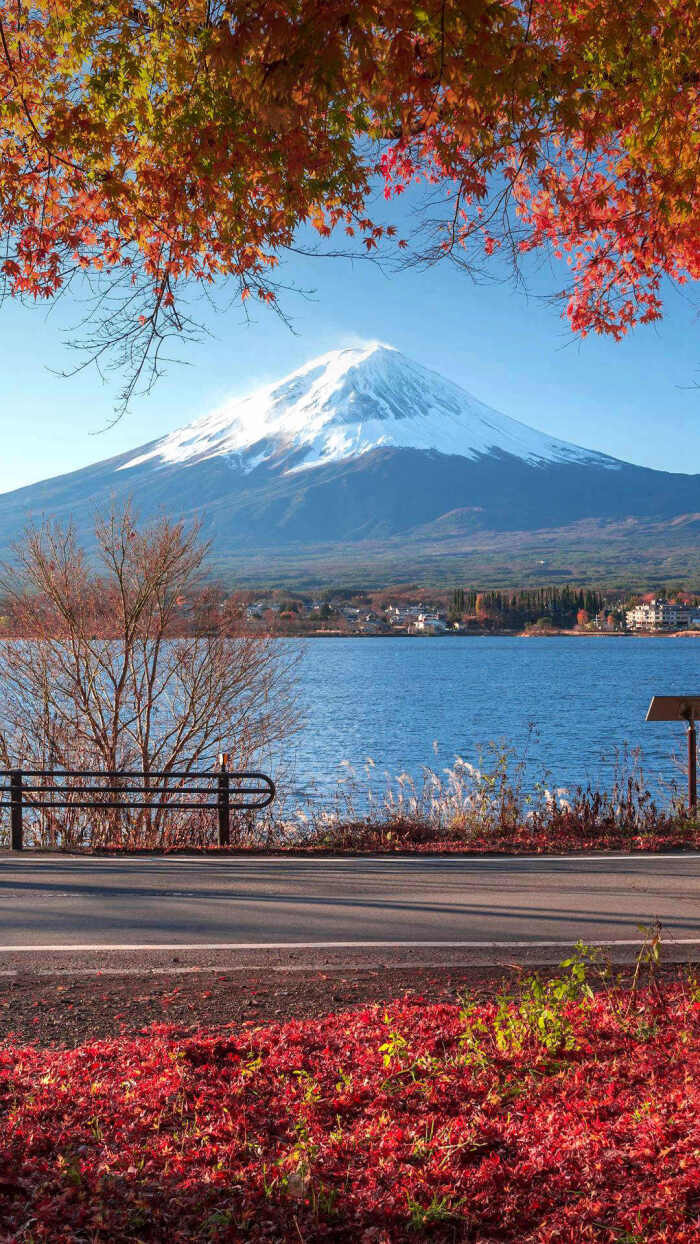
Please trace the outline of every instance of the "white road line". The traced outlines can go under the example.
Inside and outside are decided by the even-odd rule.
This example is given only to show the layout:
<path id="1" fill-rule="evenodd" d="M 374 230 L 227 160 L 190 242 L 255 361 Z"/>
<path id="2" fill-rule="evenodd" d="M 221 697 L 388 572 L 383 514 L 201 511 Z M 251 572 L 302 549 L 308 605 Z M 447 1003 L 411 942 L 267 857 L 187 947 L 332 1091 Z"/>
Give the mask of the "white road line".
<path id="1" fill-rule="evenodd" d="M 416 962 L 401 961 L 388 963 L 362 962 L 323 964 L 306 963 L 286 964 L 252 963 L 235 964 L 227 963 L 211 963 L 187 966 L 91 967 L 80 965 L 63 968 L 52 967 L 44 968 L 32 967 L 29 971 L 32 977 L 67 978 L 79 976 L 122 977 L 214 975 L 224 973 L 228 975 L 262 973 L 288 976 L 322 970 L 325 975 L 348 973 L 355 975 L 365 972 L 372 974 L 384 969 L 392 971 L 404 971 L 443 969 L 450 972 L 474 969 L 497 969 L 524 966 L 511 961 L 497 960 L 488 963 L 460 960 L 433 959 Z M 18 968 L 0 970 L 0 979 L 17 977 L 25 974 Z"/>
<path id="2" fill-rule="evenodd" d="M 254 964 L 211 964 L 173 967 L 158 966 L 122 967 L 107 967 L 31 968 L 32 975 L 42 977 L 69 977 L 77 975 L 87 975 L 129 977 L 154 975 L 165 976 L 208 974 L 225 972 L 229 974 L 259 972 L 285 974 L 308 972 L 308 964 L 288 965 Z M 440 960 L 419 963 L 421 968 L 449 967 L 450 969 L 462 966 L 468 967 L 473 965 L 446 964 Z M 324 973 L 342 973 L 350 970 L 347 964 L 323 964 Z M 352 972 L 376 972 L 377 964 L 352 964 Z M 18 968 L 0 970 L 0 978 L 13 977 L 23 975 Z M 400 964 L 391 966 L 411 969 L 413 965 Z"/>
<path id="3" fill-rule="evenodd" d="M 574 935 L 571 939 L 526 941 L 333 941 L 307 942 L 201 943 L 64 944 L 0 946 L 0 954 L 83 953 L 103 952 L 180 951 L 258 951 L 303 950 L 424 948 L 439 949 L 515 949 L 570 948 L 578 939 Z M 633 939 L 595 940 L 591 943 L 597 947 L 640 946 L 643 939 L 639 937 Z M 674 938 L 667 941 L 668 946 L 686 945 L 691 946 L 700 945 L 700 938 Z"/>

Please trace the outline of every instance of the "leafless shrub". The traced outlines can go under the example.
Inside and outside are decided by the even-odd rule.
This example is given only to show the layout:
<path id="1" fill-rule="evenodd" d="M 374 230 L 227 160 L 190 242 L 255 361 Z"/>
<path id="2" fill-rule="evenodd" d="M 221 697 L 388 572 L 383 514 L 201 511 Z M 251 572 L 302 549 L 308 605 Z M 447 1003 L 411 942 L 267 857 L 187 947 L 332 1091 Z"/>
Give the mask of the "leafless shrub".
<path id="1" fill-rule="evenodd" d="M 246 633 L 225 611 L 200 607 L 208 601 L 204 572 L 207 549 L 197 528 L 163 519 L 140 529 L 128 508 L 96 522 L 97 570 L 71 530 L 46 522 L 27 533 L 1 586 L 11 609 L 12 638 L 0 643 L 0 766 L 42 770 L 87 769 L 120 775 L 131 770 L 143 772 L 154 808 L 85 810 L 76 806 L 50 813 L 38 812 L 31 822 L 36 841 L 51 845 L 172 846 L 213 841 L 215 813 L 177 813 L 170 807 L 183 781 L 168 777 L 168 790 L 158 794 L 156 774 L 190 773 L 211 768 L 219 751 L 229 752 L 231 768 L 244 769 L 268 760 L 271 749 L 290 739 L 298 725 L 293 699 L 298 652 L 263 635 Z"/>

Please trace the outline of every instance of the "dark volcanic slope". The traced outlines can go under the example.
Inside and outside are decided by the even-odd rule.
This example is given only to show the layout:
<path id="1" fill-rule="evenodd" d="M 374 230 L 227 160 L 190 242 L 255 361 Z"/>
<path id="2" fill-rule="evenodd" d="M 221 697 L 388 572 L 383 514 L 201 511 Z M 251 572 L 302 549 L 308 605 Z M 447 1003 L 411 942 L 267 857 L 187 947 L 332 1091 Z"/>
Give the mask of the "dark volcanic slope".
<path id="1" fill-rule="evenodd" d="M 74 520 L 79 530 L 88 530 L 95 512 L 130 497 L 143 517 L 165 512 L 174 516 L 201 515 L 208 536 L 232 549 L 248 546 L 251 540 L 262 547 L 354 541 L 409 534 L 449 516 L 450 531 L 527 531 L 561 527 L 585 519 L 653 518 L 660 520 L 700 511 L 700 477 L 671 474 L 623 464 L 617 470 L 575 463 L 549 463 L 538 466 L 500 452 L 473 460 L 431 452 L 403 449 L 377 449 L 356 458 L 291 475 L 282 475 L 265 465 L 246 475 L 222 458 L 184 465 L 148 464 L 118 471 L 127 456 L 0 496 L 0 545 L 4 548 L 28 522 L 46 517 Z"/>

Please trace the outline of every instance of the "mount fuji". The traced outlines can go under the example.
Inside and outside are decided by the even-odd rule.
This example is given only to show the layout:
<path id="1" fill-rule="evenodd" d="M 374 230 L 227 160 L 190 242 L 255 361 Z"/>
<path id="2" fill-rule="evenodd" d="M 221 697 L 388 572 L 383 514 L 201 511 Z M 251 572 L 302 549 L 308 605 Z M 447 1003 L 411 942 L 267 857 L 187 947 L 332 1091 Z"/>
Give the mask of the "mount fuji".
<path id="1" fill-rule="evenodd" d="M 383 344 L 334 351 L 310 362 L 278 382 L 231 401 L 185 427 L 133 451 L 89 467 L 0 496 L 0 552 L 19 535 L 27 522 L 46 516 L 72 522 L 86 536 L 97 511 L 130 498 L 140 516 L 200 517 L 218 566 L 248 580 L 353 578 L 384 579 L 427 573 L 436 576 L 479 573 L 479 564 L 523 580 L 525 565 L 547 566 L 553 575 L 572 574 L 596 558 L 604 574 L 620 573 L 626 559 L 646 566 L 647 573 L 686 574 L 697 570 L 700 527 L 700 476 L 672 474 L 639 467 L 544 434 L 490 408 L 457 385 Z"/>

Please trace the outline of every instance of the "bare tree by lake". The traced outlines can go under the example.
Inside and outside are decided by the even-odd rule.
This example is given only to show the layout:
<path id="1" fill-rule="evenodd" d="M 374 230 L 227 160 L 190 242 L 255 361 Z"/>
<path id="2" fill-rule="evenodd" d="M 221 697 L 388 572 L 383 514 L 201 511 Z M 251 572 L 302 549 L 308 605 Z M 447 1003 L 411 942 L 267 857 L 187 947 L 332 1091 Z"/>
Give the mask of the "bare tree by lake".
<path id="1" fill-rule="evenodd" d="M 231 766 L 242 769 L 259 763 L 293 735 L 298 725 L 294 693 L 298 653 L 267 635 L 248 634 L 230 612 L 213 600 L 206 573 L 207 548 L 197 527 L 164 519 L 140 527 L 128 508 L 95 521 L 97 557 L 89 557 L 73 530 L 47 521 L 27 532 L 2 580 L 12 637 L 0 644 L 0 765 L 52 770 L 91 769 L 115 773 L 140 769 L 149 783 L 150 775 L 211 769 L 219 750 L 229 753 Z M 100 839 L 153 846 L 173 844 L 184 829 L 163 796 L 156 808 L 111 817 L 65 814 L 58 828 L 62 842 L 88 839 L 93 845 Z M 199 836 L 208 834 L 207 818 L 195 812 Z M 57 827 L 53 820 L 46 833 L 55 839 Z"/>

